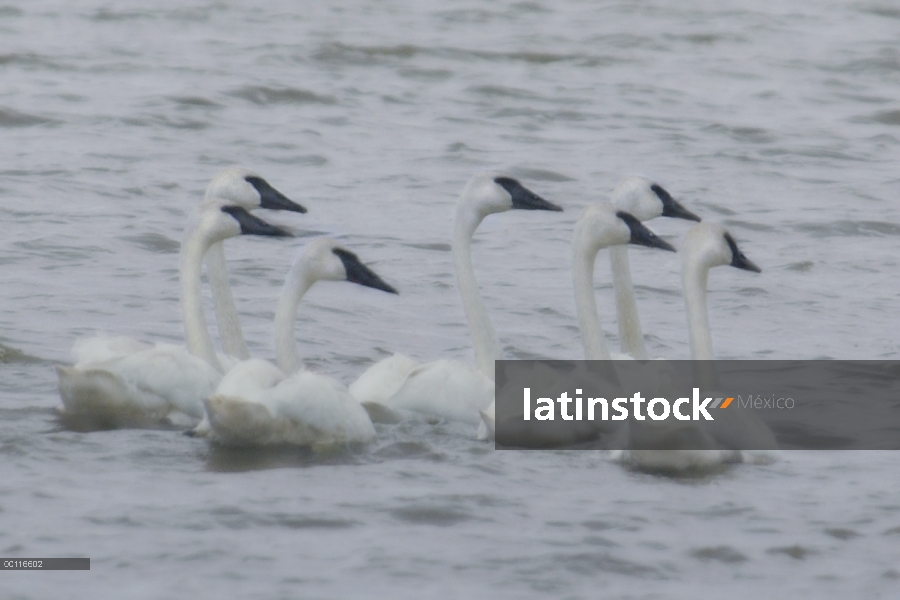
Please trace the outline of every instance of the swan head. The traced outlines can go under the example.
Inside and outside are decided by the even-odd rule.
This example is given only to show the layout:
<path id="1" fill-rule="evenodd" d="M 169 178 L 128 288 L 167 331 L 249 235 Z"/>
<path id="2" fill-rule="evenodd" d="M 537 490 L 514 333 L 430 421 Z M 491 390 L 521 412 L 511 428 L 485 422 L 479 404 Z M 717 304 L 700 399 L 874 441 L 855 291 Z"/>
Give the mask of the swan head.
<path id="1" fill-rule="evenodd" d="M 481 219 L 490 214 L 516 209 L 562 211 L 561 207 L 545 200 L 522 185 L 519 181 L 500 172 L 494 171 L 486 171 L 477 174 L 468 182 L 462 193 L 459 204 L 460 208 L 472 209 Z"/>
<path id="2" fill-rule="evenodd" d="M 616 187 L 613 193 L 611 202 L 617 208 L 633 215 L 642 222 L 661 216 L 685 219 L 700 222 L 701 218 L 685 208 L 677 201 L 661 186 L 642 176 L 633 175 L 626 178 Z"/>
<path id="3" fill-rule="evenodd" d="M 610 204 L 599 203 L 587 207 L 582 215 L 576 223 L 573 245 L 576 249 L 581 249 L 593 257 L 602 248 L 617 245 L 634 244 L 671 251 L 675 251 L 674 247 L 663 240 L 650 230 L 631 214 L 616 208 Z"/>
<path id="4" fill-rule="evenodd" d="M 203 202 L 197 218 L 196 229 L 205 241 L 210 244 L 240 235 L 257 235 L 277 237 L 293 237 L 288 231 L 272 225 L 251 214 L 242 206 L 215 199 Z"/>
<path id="5" fill-rule="evenodd" d="M 306 272 L 315 280 L 347 281 L 398 295 L 396 289 L 381 279 L 378 275 L 359 260 L 356 254 L 346 249 L 330 238 L 319 238 L 307 244 L 301 252 L 297 260 L 304 265 Z"/>
<path id="6" fill-rule="evenodd" d="M 306 208 L 292 201 L 272 186 L 264 179 L 254 172 L 239 166 L 233 166 L 220 171 L 208 184 L 205 194 L 207 200 L 217 198 L 234 204 L 249 210 L 261 208 L 307 213 Z"/>
<path id="7" fill-rule="evenodd" d="M 688 231 L 682 245 L 682 259 L 685 265 L 690 264 L 699 264 L 707 268 L 726 265 L 745 270 L 760 273 L 761 269 L 744 255 L 731 235 L 722 225 L 711 223 L 702 223 L 695 226 Z"/>

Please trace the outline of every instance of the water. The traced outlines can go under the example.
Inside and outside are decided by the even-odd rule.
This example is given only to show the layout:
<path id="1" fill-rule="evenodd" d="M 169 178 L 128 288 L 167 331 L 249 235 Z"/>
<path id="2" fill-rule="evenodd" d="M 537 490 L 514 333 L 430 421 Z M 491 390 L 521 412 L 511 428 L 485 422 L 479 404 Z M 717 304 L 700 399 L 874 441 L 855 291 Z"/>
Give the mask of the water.
<path id="1" fill-rule="evenodd" d="M 474 252 L 482 290 L 508 357 L 580 358 L 569 271 L 570 231 L 583 206 L 606 197 L 619 179 L 636 171 L 653 177 L 704 219 L 723 221 L 762 275 L 717 268 L 710 277 L 711 326 L 720 358 L 900 358 L 898 307 L 900 104 L 900 11 L 886 1 L 764 2 L 461 2 L 225 3 L 69 3 L 48 1 L 0 5 L 0 197 L 4 211 L 0 256 L 0 556 L 91 556 L 90 573 L 3 573 L 0 584 L 6 598 L 313 597 L 538 597 L 683 598 L 726 593 L 732 597 L 896 597 L 900 572 L 900 492 L 892 453 L 788 453 L 774 466 L 738 466 L 704 479 L 675 480 L 630 472 L 594 453 L 498 453 L 453 427 L 380 427 L 378 443 L 358 453 L 318 457 L 301 452 L 233 453 L 171 431 L 72 432 L 61 428 L 52 410 L 60 404 L 53 365 L 67 362 L 74 340 L 101 330 L 155 342 L 180 340 L 176 254 L 185 218 L 218 168 L 235 162 L 257 169 L 276 187 L 311 210 L 307 215 L 264 215 L 297 231 L 298 241 L 236 239 L 226 245 L 235 293 L 252 353 L 270 358 L 274 300 L 294 249 L 315 234 L 335 235 L 402 292 L 399 298 L 339 283 L 319 284 L 303 302 L 298 328 L 309 365 L 349 382 L 364 366 L 396 349 L 421 358 L 472 358 L 447 244 L 451 207 L 464 182 L 478 169 L 501 165 L 566 212 L 494 215 L 478 231 Z M 650 354 L 675 358 L 689 356 L 675 256 L 637 250 L 631 260 Z M 610 338 L 615 332 L 607 270 L 597 267 L 598 300 Z M 677 244 L 688 224 L 656 220 L 649 226 Z"/>

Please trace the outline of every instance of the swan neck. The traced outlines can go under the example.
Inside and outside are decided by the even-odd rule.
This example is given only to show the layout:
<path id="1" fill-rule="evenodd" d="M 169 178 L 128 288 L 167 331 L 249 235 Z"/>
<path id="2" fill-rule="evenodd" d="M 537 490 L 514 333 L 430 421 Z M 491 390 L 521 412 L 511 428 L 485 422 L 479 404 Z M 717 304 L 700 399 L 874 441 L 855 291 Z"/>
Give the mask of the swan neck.
<path id="1" fill-rule="evenodd" d="M 185 339 L 189 352 L 203 359 L 219 372 L 223 371 L 215 351 L 206 322 L 204 313 L 200 281 L 203 257 L 211 244 L 200 234 L 197 224 L 192 224 L 186 230 L 181 249 L 181 263 L 180 276 L 181 298 Z"/>
<path id="2" fill-rule="evenodd" d="M 573 284 L 575 295 L 576 309 L 581 337 L 585 353 L 585 360 L 611 360 L 611 356 L 607 346 L 597 309 L 593 283 L 593 275 L 597 250 L 580 245 L 577 233 L 573 247 Z"/>
<path id="3" fill-rule="evenodd" d="M 276 309 L 274 321 L 274 335 L 276 358 L 279 369 L 286 374 L 291 374 L 301 368 L 301 362 L 297 347 L 295 333 L 295 323 L 301 299 L 314 282 L 305 263 L 299 259 L 294 264 L 289 272 L 282 289 Z"/>
<path id="4" fill-rule="evenodd" d="M 495 331 L 479 291 L 471 256 L 471 240 L 483 217 L 473 211 L 461 200 L 457 207 L 452 242 L 452 249 L 458 289 L 460 293 L 474 347 L 477 365 L 480 371 L 490 378 L 494 379 L 494 361 L 500 357 L 500 350 Z"/>
<path id="5" fill-rule="evenodd" d="M 644 360 L 648 358 L 642 332 L 630 269 L 627 245 L 618 245 L 610 248 L 610 262 L 615 293 L 618 328 L 622 352 L 639 359 Z"/>
<path id="6" fill-rule="evenodd" d="M 695 382 L 703 389 L 713 390 L 720 389 L 713 351 L 708 317 L 707 296 L 707 288 L 709 267 L 686 260 L 682 275 L 683 293 L 685 302 L 689 335 Z"/>
<path id="7" fill-rule="evenodd" d="M 245 341 L 229 282 L 224 251 L 224 245 L 221 241 L 211 245 L 206 255 L 206 270 L 212 293 L 218 330 L 224 352 L 229 355 L 242 360 L 250 359 L 250 353 Z"/>
<path id="8" fill-rule="evenodd" d="M 688 264 L 683 272 L 682 280 L 692 360 L 714 360 L 708 317 L 707 300 L 707 287 L 709 268 L 694 264 Z"/>

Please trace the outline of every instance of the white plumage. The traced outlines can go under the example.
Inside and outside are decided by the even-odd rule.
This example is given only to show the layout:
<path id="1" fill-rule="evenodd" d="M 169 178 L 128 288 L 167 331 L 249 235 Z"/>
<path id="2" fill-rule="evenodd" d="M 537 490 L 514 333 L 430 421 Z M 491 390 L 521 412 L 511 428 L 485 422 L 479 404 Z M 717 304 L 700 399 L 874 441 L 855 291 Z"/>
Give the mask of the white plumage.
<path id="1" fill-rule="evenodd" d="M 209 434 L 211 438 L 223 444 L 248 445 L 290 444 L 319 447 L 337 444 L 367 442 L 375 436 L 375 430 L 365 410 L 343 384 L 333 378 L 303 370 L 296 344 L 294 325 L 300 301 L 308 289 L 319 280 L 348 281 L 394 293 L 394 289 L 361 263 L 355 255 L 326 237 L 309 243 L 297 256 L 286 279 L 278 304 L 275 319 L 275 344 L 278 366 L 259 359 L 243 361 L 231 369 L 205 403 L 207 417 L 194 432 L 198 434 Z"/>
<path id="2" fill-rule="evenodd" d="M 390 409 L 409 410 L 435 417 L 479 425 L 481 411 L 487 409 L 494 398 L 494 361 L 500 357 L 500 350 L 494 329 L 479 291 L 471 256 L 471 243 L 473 235 L 483 219 L 490 214 L 516 209 L 562 211 L 559 207 L 544 200 L 523 186 L 516 180 L 501 173 L 489 171 L 476 174 L 463 189 L 455 209 L 452 247 L 457 283 L 473 341 L 476 359 L 476 368 L 455 360 L 441 360 L 415 367 L 404 379 L 395 393 L 384 401 Z"/>
<path id="3" fill-rule="evenodd" d="M 164 423 L 183 425 L 196 421 L 203 416 L 202 400 L 212 392 L 222 375 L 223 367 L 214 350 L 204 317 L 200 289 L 200 273 L 203 256 L 211 244 L 245 233 L 283 237 L 289 234 L 254 217 L 241 207 L 215 199 L 205 201 L 189 222 L 182 245 L 180 278 L 182 307 L 187 348 L 168 344 L 149 345 L 126 337 L 98 337 L 76 342 L 73 352 L 77 363 L 71 367 L 57 367 L 64 417 L 87 427 L 143 426 Z"/>

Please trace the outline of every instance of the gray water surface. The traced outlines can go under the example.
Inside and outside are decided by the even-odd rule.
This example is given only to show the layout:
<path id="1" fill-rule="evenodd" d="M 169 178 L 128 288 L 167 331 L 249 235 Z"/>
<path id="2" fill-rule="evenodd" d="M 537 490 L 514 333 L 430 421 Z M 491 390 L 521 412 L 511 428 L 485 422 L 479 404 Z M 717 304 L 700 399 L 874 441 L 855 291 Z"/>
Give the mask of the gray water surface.
<path id="1" fill-rule="evenodd" d="M 3 598 L 438 597 L 693 598 L 697 597 L 894 598 L 900 593 L 900 490 L 893 453 L 786 453 L 772 466 L 739 465 L 700 479 L 673 479 L 632 472 L 594 452 L 496 452 L 463 428 L 417 424 L 381 427 L 371 448 L 325 456 L 298 451 L 233 452 L 167 430 L 68 431 L 58 423 L 55 364 L 66 364 L 73 341 L 102 331 L 159 343 L 181 340 L 176 258 L 184 222 L 211 176 L 230 163 L 252 167 L 310 213 L 263 216 L 296 231 L 296 240 L 238 239 L 226 243 L 234 291 L 252 354 L 272 359 L 271 324 L 275 300 L 294 251 L 313 235 L 334 235 L 401 291 L 399 298 L 342 283 L 320 283 L 303 301 L 296 329 L 307 365 L 349 383 L 370 363 L 397 350 L 421 359 L 473 358 L 448 251 L 451 209 L 466 180 L 479 168 L 504 167 L 541 195 L 565 207 L 565 213 L 511 212 L 486 218 L 473 245 L 479 282 L 507 358 L 581 358 L 569 269 L 571 229 L 584 206 L 607 198 L 619 179 L 636 171 L 653 178 L 704 219 L 724 223 L 762 275 L 722 268 L 710 273 L 710 317 L 716 354 L 725 359 L 900 359 L 900 202 L 900 10 L 888 1 L 775 2 L 401 1 L 355 0 L 341 3 L 77 2 L 0 3 L 0 415 L 0 557 L 90 556 L 91 572 L 1 573 Z M 650 354 L 670 358 L 689 357 L 677 256 L 637 248 L 630 260 Z M 600 256 L 596 276 L 598 303 L 611 342 L 616 332 L 607 262 Z M 649 226 L 677 245 L 689 224 L 656 219 Z"/>

